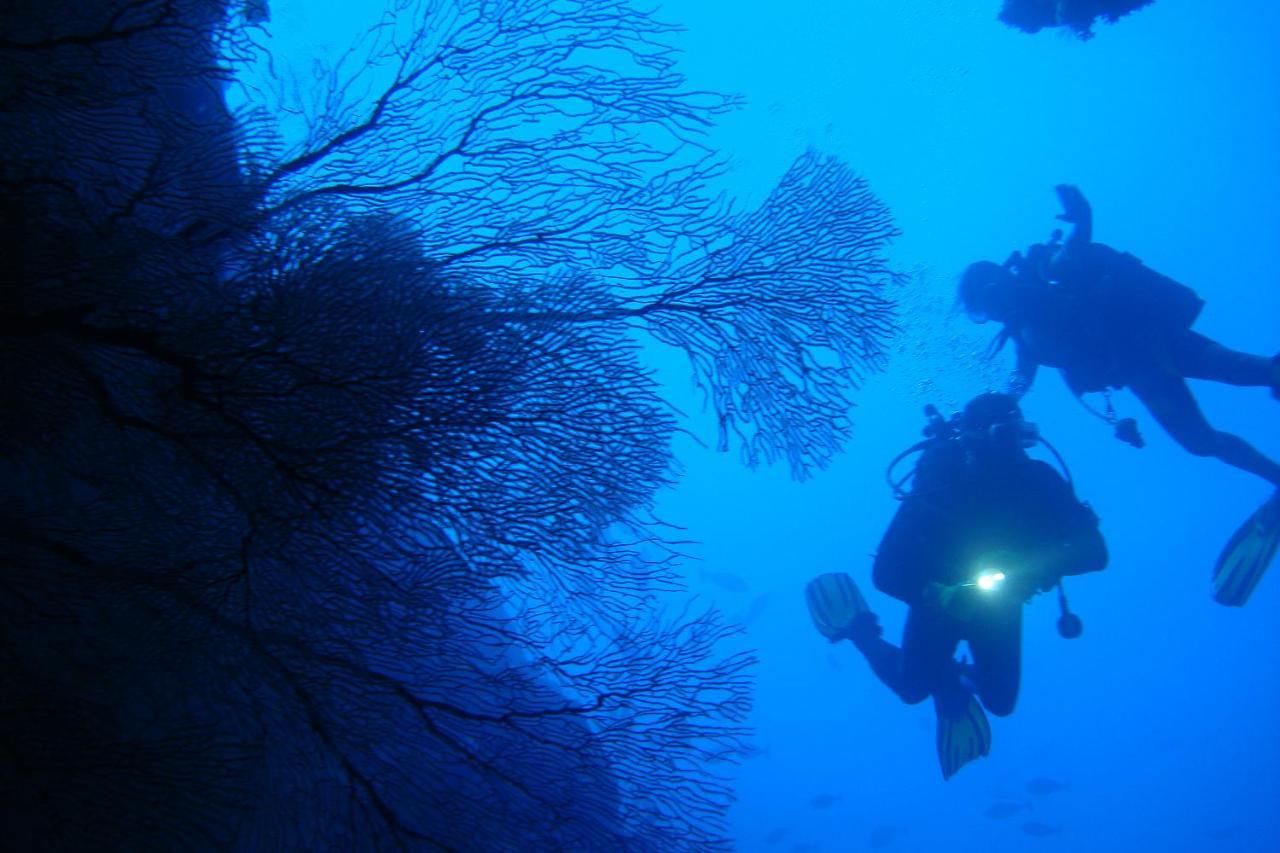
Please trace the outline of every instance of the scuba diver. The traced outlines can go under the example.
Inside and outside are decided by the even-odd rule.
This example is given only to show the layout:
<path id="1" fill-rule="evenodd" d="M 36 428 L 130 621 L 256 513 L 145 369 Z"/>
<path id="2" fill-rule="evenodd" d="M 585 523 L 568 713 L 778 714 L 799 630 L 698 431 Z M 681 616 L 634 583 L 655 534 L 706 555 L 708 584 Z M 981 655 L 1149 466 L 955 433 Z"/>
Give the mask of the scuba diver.
<path id="1" fill-rule="evenodd" d="M 1025 256 L 1016 251 L 1003 265 L 988 261 L 974 262 L 963 272 L 959 287 L 959 302 L 975 322 L 996 321 L 1004 325 L 988 355 L 994 355 L 1011 339 L 1016 347 L 1016 367 L 1009 391 L 1019 398 L 1030 389 L 1040 364 L 1059 368 L 1076 398 L 1093 391 L 1108 394 L 1106 415 L 1085 406 L 1115 426 L 1117 437 L 1141 448 L 1143 442 L 1132 419 L 1118 419 L 1110 403 L 1109 389 L 1129 387 L 1173 439 L 1194 456 L 1211 456 L 1264 479 L 1277 489 L 1243 526 L 1220 557 L 1214 573 L 1215 598 L 1226 605 L 1243 605 L 1280 545 L 1280 466 L 1238 436 L 1215 430 L 1204 417 L 1185 380 L 1204 379 L 1235 385 L 1266 387 L 1280 400 L 1280 355 L 1272 357 L 1236 352 L 1190 329 L 1205 303 L 1189 288 L 1154 271 L 1132 255 L 1092 241 L 1092 216 L 1089 204 L 1076 186 L 1055 187 L 1064 211 L 1058 218 L 1074 226 L 1065 242 L 1056 230 L 1048 244 L 1034 244 Z"/>
<path id="2" fill-rule="evenodd" d="M 1112 24 L 1127 14 L 1150 4 L 1154 0 L 1005 0 L 998 16 L 999 20 L 1011 27 L 1033 34 L 1047 27 L 1061 27 L 1071 30 L 1081 41 L 1093 38 L 1092 25 L 1099 17 Z"/>
<path id="3" fill-rule="evenodd" d="M 873 582 L 879 590 L 909 605 L 900 647 L 883 640 L 880 624 L 848 574 L 824 574 L 807 585 L 806 597 L 815 625 L 832 643 L 848 638 L 867 659 L 874 673 L 905 702 L 913 705 L 932 695 L 937 715 L 937 749 L 944 778 L 949 778 L 966 762 L 989 753 L 991 734 L 983 708 L 1001 717 L 1013 712 L 1020 684 L 1022 605 L 1035 594 L 1057 588 L 1062 612 L 1058 627 L 1064 638 L 1079 637 L 1083 625 L 1068 608 L 1061 577 L 1102 570 L 1107 563 L 1107 550 L 1094 512 L 1076 497 L 1070 481 L 1046 463 L 1029 458 L 1026 449 L 1044 441 L 1035 426 L 1025 421 L 1014 396 L 989 392 L 972 399 L 962 412 L 945 421 L 932 406 L 924 438 L 891 461 L 886 477 L 902 503 L 883 538 L 873 564 Z M 914 469 L 895 480 L 897 464 L 919 452 Z M 954 658 L 961 640 L 967 642 L 972 664 Z"/>

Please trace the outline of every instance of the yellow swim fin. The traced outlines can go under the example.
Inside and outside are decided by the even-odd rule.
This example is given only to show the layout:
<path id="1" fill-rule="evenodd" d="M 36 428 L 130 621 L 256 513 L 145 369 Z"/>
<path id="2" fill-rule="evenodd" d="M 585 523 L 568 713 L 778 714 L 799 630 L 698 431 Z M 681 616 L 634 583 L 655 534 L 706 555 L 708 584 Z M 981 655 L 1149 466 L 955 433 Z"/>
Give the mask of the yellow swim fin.
<path id="1" fill-rule="evenodd" d="M 849 637 L 848 631 L 854 619 L 860 614 L 869 611 L 869 607 L 853 579 L 846 573 L 826 573 L 815 578 L 806 585 L 805 596 L 810 614 L 816 628 L 832 643 Z"/>
<path id="2" fill-rule="evenodd" d="M 1273 560 L 1280 545 L 1280 489 L 1247 519 L 1231 538 L 1219 557 L 1213 573 L 1214 600 L 1228 606 L 1243 606 Z"/>
<path id="3" fill-rule="evenodd" d="M 944 779 L 948 779 L 968 762 L 989 755 L 992 741 L 991 730 L 984 710 L 976 697 L 965 691 L 962 701 L 940 699 L 935 692 L 934 702 L 937 719 L 937 749 L 940 765 Z"/>

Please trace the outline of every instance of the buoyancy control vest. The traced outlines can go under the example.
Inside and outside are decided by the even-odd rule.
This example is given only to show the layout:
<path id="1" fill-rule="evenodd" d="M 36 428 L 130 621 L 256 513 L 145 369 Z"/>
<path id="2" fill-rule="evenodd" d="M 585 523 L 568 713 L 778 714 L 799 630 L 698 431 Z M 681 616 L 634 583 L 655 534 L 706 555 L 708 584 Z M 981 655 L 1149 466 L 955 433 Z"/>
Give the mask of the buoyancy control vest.
<path id="1" fill-rule="evenodd" d="M 1171 337 L 1192 327 L 1205 303 L 1192 289 L 1148 267 L 1136 256 L 1099 243 L 1090 243 L 1059 256 L 1052 267 L 1052 275 L 1063 306 L 1071 306 L 1058 321 L 1074 325 L 1070 336 L 1078 342 L 1078 355 L 1062 367 L 1068 385 L 1078 394 L 1127 385 L 1128 369 L 1138 354 L 1160 348 Z"/>

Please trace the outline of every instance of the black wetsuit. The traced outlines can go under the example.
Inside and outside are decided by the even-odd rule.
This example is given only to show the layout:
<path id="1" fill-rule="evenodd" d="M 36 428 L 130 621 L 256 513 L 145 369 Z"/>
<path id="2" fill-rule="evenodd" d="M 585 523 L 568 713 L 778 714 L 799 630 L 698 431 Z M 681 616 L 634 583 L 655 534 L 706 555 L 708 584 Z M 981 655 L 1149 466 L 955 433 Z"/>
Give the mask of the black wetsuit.
<path id="1" fill-rule="evenodd" d="M 982 702 L 993 714 L 1006 715 L 1014 709 L 1020 682 L 1021 607 L 1033 592 L 1051 588 L 1060 576 L 1102 570 L 1108 557 L 1095 514 L 1077 499 L 1068 484 L 1053 468 L 1018 451 L 997 462 L 973 465 L 959 441 L 947 441 L 926 452 L 919 462 L 914 486 L 887 530 L 874 563 L 873 576 L 876 588 L 910 605 L 901 649 L 881 639 L 859 645 L 879 677 L 908 704 L 933 695 L 941 702 L 963 701 L 954 654 L 961 639 L 967 641 L 974 660 L 973 681 Z M 998 568 L 1008 574 L 1007 586 L 989 593 L 966 589 L 963 594 L 980 596 L 972 619 L 961 619 L 926 601 L 929 584 L 953 585 L 972 581 L 981 568 Z"/>
<path id="2" fill-rule="evenodd" d="M 1195 456 L 1213 456 L 1280 486 L 1280 467 L 1237 436 L 1215 430 L 1204 417 L 1185 380 L 1202 379 L 1240 386 L 1275 387 L 1274 358 L 1234 351 L 1190 329 L 1204 303 L 1190 289 L 1154 271 L 1133 256 L 1102 244 L 1079 240 L 1063 249 L 1045 271 L 1054 281 L 1024 288 L 1019 316 L 1007 329 L 1017 348 L 1021 390 L 1029 388 L 1036 364 L 1060 368 L 1070 388 L 1078 394 L 1128 386 L 1171 437 Z"/>

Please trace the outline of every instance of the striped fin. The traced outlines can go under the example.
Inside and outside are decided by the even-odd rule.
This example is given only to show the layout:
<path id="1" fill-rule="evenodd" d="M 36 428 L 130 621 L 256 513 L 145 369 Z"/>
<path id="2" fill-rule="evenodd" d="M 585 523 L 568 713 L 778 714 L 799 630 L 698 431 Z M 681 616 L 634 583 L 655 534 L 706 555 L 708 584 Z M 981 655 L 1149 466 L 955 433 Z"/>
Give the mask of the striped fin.
<path id="1" fill-rule="evenodd" d="M 1233 535 L 1223 550 L 1215 566 L 1213 574 L 1214 600 L 1228 606 L 1244 606 L 1275 556 L 1280 543 L 1280 491 L 1253 514 Z"/>
<path id="2" fill-rule="evenodd" d="M 833 642 L 843 638 L 847 627 L 858 614 L 870 610 L 865 600 L 853 579 L 847 573 L 826 573 L 815 578 L 806 585 L 805 596 L 811 617 L 818 631 Z"/>
<path id="3" fill-rule="evenodd" d="M 942 705 L 935 696 L 935 709 L 937 713 L 937 751 L 944 780 L 948 779 L 968 762 L 988 755 L 991 747 L 992 737 L 987 717 L 976 697 L 968 695 L 964 707 L 953 712 L 944 712 Z"/>

